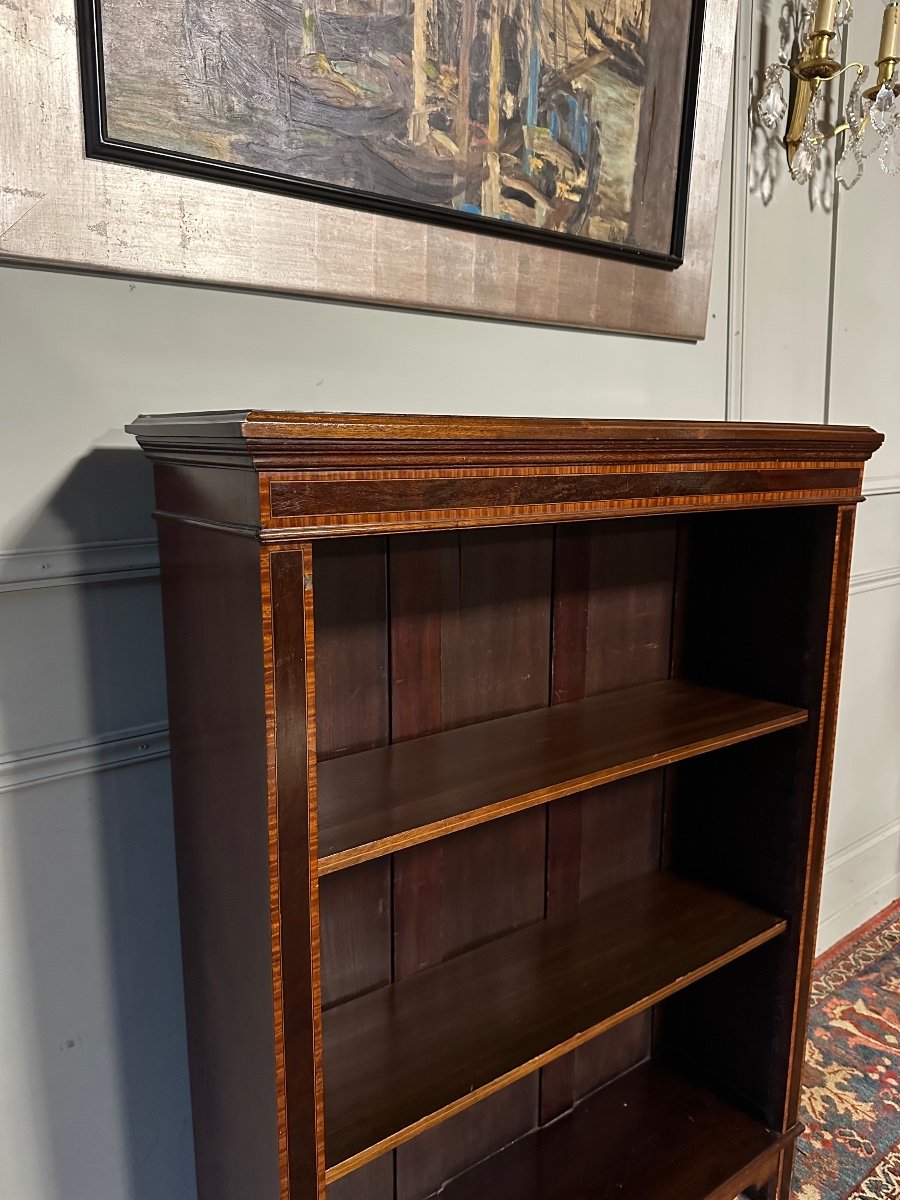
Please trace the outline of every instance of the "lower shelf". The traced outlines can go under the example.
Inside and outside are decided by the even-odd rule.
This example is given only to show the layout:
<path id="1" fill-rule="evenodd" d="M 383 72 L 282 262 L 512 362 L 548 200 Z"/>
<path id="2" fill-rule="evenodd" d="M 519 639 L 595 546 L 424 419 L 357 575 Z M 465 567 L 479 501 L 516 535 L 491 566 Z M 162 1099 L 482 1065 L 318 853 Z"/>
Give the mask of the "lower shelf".
<path id="1" fill-rule="evenodd" d="M 338 1178 L 734 960 L 782 933 L 786 922 L 724 894 L 662 871 L 627 882 L 581 903 L 575 910 L 524 928 L 390 986 L 324 1012 L 325 1145 L 328 1183 Z"/>
<path id="2" fill-rule="evenodd" d="M 439 1192 L 440 1200 L 483 1200 L 487 1197 L 502 1197 L 506 1200 L 733 1200 L 744 1188 L 761 1186 L 776 1173 L 778 1152 L 791 1142 L 799 1130 L 781 1136 L 734 1107 L 655 1061 L 636 1068 L 591 1097 L 561 1119 L 529 1135 L 458 1177 Z"/>

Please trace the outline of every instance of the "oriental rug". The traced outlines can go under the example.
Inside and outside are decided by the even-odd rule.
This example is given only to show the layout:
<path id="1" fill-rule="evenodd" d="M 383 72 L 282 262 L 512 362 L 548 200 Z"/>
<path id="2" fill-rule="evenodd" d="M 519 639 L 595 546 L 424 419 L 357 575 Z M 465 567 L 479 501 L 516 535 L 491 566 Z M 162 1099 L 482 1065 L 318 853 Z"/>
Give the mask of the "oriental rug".
<path id="1" fill-rule="evenodd" d="M 800 1118 L 807 1130 L 798 1143 L 794 1180 L 794 1200 L 900 1200 L 900 905 L 898 901 L 823 955 L 816 963 Z"/>

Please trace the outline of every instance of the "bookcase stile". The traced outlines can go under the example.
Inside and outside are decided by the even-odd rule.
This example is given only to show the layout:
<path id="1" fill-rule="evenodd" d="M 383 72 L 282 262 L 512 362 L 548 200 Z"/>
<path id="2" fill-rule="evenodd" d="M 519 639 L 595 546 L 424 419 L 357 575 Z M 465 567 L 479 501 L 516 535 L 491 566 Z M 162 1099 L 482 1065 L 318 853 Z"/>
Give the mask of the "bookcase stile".
<path id="1" fill-rule="evenodd" d="M 308 543 L 285 548 L 266 548 L 261 556 L 267 696 L 271 916 L 275 1034 L 275 1086 L 279 1124 L 279 1154 L 282 1200 L 297 1193 L 324 1200 L 324 1153 L 320 945 L 319 934 L 318 859 L 315 723 L 315 680 L 312 551 Z"/>

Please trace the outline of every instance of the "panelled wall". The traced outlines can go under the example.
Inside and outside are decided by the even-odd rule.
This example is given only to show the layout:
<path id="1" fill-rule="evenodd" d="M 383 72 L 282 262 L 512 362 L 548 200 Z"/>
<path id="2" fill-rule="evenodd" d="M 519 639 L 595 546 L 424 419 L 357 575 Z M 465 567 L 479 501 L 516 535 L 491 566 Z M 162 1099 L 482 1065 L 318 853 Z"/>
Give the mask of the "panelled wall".
<path id="1" fill-rule="evenodd" d="M 774 42 L 749 10 L 743 12 L 734 124 L 728 142 L 708 339 L 690 346 L 48 273 L 0 270 L 0 342 L 4 427 L 0 499 L 0 1062 L 0 1195 L 18 1200 L 193 1200 L 194 1186 L 181 999 L 156 554 L 148 468 L 120 427 L 140 411 L 255 407 L 852 422 L 874 424 L 889 436 L 873 463 L 858 529 L 821 936 L 827 946 L 900 893 L 900 434 L 893 370 L 898 364 L 890 296 L 880 285 L 882 265 L 898 260 L 897 187 L 870 165 L 868 178 L 830 214 L 810 211 L 806 194 L 781 177 L 768 207 L 758 198 L 756 148 L 745 133 L 750 77 Z M 859 51 L 877 43 L 878 5 L 865 5 L 854 22 Z"/>

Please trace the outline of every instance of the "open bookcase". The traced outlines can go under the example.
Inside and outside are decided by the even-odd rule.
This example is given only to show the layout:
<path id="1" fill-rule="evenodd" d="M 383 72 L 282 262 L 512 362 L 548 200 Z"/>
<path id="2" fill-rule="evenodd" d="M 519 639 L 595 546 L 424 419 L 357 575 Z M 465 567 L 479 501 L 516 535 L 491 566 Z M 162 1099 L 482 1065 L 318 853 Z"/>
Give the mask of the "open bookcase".
<path id="1" fill-rule="evenodd" d="M 156 464 L 189 1044 L 200 1200 L 731 1200 L 743 1190 L 774 1200 L 789 1196 L 835 722 L 853 521 L 865 463 L 881 436 L 858 428 L 231 413 L 139 418 L 131 428 Z"/>

